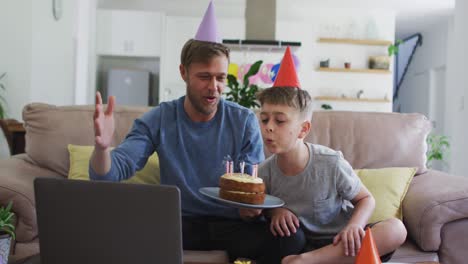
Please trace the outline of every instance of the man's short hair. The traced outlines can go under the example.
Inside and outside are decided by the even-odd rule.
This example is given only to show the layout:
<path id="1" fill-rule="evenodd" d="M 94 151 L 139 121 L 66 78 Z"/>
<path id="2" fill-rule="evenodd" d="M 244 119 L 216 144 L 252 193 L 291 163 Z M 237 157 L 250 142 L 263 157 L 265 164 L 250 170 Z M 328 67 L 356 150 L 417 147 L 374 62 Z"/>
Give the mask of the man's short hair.
<path id="1" fill-rule="evenodd" d="M 189 39 L 185 44 L 182 50 L 181 55 L 181 64 L 187 69 L 193 63 L 209 63 L 211 59 L 215 57 L 225 55 L 229 62 L 230 56 L 230 51 L 228 47 L 220 43 L 209 42 L 196 40 L 194 39 Z"/>
<path id="2" fill-rule="evenodd" d="M 286 105 L 291 107 L 299 111 L 302 117 L 306 118 L 311 119 L 312 115 L 312 99 L 309 93 L 305 90 L 293 87 L 271 87 L 261 91 L 257 96 L 257 98 L 262 106 L 266 103 L 276 105 Z"/>

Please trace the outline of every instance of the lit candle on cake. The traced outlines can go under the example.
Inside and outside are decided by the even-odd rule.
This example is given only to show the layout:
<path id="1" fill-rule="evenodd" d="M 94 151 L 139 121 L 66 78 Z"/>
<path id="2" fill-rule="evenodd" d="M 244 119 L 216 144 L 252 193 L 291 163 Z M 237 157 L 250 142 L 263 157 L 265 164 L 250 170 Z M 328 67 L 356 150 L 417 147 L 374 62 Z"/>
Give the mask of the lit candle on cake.
<path id="1" fill-rule="evenodd" d="M 240 163 L 241 174 L 244 174 L 245 163 L 246 162 L 242 161 Z"/>
<path id="2" fill-rule="evenodd" d="M 253 165 L 253 169 L 252 174 L 253 178 L 257 178 L 258 166 L 258 164 L 254 164 L 256 165 Z"/>

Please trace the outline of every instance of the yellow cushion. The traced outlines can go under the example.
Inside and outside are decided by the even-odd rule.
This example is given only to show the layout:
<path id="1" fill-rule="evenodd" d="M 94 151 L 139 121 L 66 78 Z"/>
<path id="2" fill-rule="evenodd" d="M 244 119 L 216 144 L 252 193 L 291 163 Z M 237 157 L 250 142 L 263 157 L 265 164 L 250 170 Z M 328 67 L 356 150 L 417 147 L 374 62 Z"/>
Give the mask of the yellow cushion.
<path id="1" fill-rule="evenodd" d="M 395 217 L 401 220 L 403 218 L 401 205 L 409 187 L 411 181 L 417 170 L 416 168 L 393 167 L 395 168 L 369 169 L 354 170 L 364 184 L 374 197 L 376 201 L 376 205 L 375 210 L 368 223 L 373 223 Z"/>
<path id="2" fill-rule="evenodd" d="M 94 146 L 81 146 L 69 144 L 68 147 L 70 159 L 70 167 L 68 177 L 70 179 L 89 180 L 88 168 L 89 166 L 89 161 L 94 148 Z M 160 182 L 159 162 L 158 157 L 156 153 L 152 154 L 144 168 L 139 171 L 132 177 L 128 179 L 122 182 L 148 184 L 159 184 Z"/>

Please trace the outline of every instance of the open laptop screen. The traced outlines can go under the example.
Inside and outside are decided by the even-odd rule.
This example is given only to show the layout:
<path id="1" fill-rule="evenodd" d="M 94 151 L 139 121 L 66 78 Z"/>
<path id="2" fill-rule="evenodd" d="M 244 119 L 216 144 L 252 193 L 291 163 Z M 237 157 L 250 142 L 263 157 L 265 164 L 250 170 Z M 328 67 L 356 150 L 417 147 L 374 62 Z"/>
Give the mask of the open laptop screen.
<path id="1" fill-rule="evenodd" d="M 41 263 L 54 264 L 84 264 L 95 264 L 110 263 L 117 264 L 140 263 L 182 263 L 182 246 L 180 192 L 176 186 L 161 186 L 88 181 L 37 178 L 34 183 L 41 256 Z"/>

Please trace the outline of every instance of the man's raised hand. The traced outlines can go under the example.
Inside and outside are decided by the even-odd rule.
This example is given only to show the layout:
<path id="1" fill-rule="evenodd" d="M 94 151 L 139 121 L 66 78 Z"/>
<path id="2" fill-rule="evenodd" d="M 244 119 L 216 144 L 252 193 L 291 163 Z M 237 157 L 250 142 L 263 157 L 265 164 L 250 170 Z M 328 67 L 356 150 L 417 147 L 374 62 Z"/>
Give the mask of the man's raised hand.
<path id="1" fill-rule="evenodd" d="M 112 140 L 115 127 L 113 115 L 113 112 L 115 104 L 115 97 L 111 95 L 108 99 L 108 104 L 106 110 L 104 111 L 102 102 L 102 98 L 100 92 L 96 92 L 96 100 L 94 116 L 94 121 L 95 143 L 95 148 L 102 150 L 106 150 L 110 147 Z"/>

